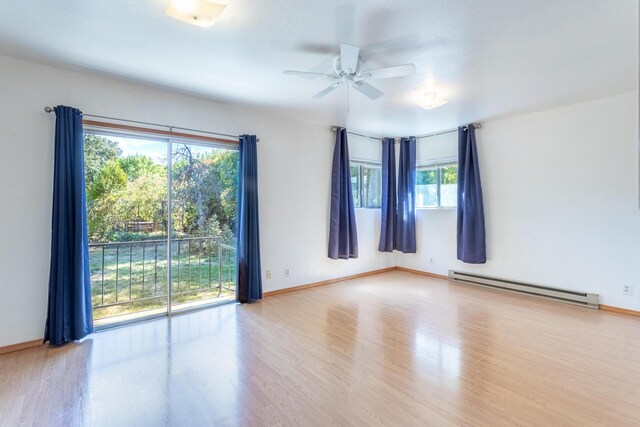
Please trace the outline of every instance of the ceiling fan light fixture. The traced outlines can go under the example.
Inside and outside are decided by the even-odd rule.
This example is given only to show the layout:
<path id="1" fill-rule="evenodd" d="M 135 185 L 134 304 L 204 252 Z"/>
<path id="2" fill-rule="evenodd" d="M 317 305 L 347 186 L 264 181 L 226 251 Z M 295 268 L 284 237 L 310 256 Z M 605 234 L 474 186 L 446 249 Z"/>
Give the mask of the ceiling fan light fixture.
<path id="1" fill-rule="evenodd" d="M 175 19 L 201 27 L 211 27 L 226 8 L 226 4 L 217 3 L 207 0 L 171 0 L 169 5 L 164 13 Z"/>
<path id="2" fill-rule="evenodd" d="M 424 109 L 428 110 L 436 108 L 446 104 L 448 101 L 438 96 L 434 93 L 427 93 L 416 102 L 417 105 Z"/>
<path id="3" fill-rule="evenodd" d="M 317 94 L 312 98 L 316 99 L 326 95 L 337 87 L 345 83 L 347 88 L 351 87 L 372 100 L 380 98 L 384 93 L 366 81 L 370 79 L 380 79 L 400 77 L 406 77 L 415 73 L 415 65 L 411 63 L 361 71 L 360 68 L 363 63 L 360 54 L 360 47 L 344 43 L 340 45 L 340 55 L 334 58 L 334 73 L 332 74 L 304 71 L 285 70 L 284 74 L 307 76 L 323 76 L 329 79 L 338 80 L 340 82 L 335 83 Z"/>

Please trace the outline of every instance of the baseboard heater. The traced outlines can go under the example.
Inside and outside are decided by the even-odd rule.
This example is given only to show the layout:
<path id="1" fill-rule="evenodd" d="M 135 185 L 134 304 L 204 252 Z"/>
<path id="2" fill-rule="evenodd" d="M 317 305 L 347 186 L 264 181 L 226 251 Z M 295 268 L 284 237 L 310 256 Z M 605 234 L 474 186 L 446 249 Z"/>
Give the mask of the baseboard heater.
<path id="1" fill-rule="evenodd" d="M 448 276 L 451 281 L 493 288 L 514 292 L 521 293 L 552 300 L 597 309 L 599 309 L 598 294 L 588 293 L 555 288 L 515 281 L 449 270 Z"/>

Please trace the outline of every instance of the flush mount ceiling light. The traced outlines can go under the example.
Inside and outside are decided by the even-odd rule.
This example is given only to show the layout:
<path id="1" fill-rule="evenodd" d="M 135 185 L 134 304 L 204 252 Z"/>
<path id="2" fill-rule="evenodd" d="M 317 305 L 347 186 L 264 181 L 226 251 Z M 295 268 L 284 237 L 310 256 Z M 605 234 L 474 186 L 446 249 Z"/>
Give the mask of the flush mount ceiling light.
<path id="1" fill-rule="evenodd" d="M 178 20 L 202 27 L 211 27 L 227 6 L 225 4 L 215 3 L 208 0 L 171 0 L 169 5 L 165 11 L 166 14 Z"/>
<path id="2" fill-rule="evenodd" d="M 447 103 L 448 101 L 444 99 L 439 97 L 434 93 L 427 93 L 416 102 L 417 105 L 425 109 L 429 110 L 443 105 Z"/>

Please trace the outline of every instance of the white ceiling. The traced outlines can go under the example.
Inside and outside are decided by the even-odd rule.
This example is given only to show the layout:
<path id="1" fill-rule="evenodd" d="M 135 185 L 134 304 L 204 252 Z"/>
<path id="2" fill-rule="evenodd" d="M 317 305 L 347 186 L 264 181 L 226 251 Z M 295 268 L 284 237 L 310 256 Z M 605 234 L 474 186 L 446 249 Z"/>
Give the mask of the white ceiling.
<path id="1" fill-rule="evenodd" d="M 61 64 L 85 67 L 213 98 L 264 107 L 282 114 L 328 124 L 336 124 L 377 135 L 418 134 L 451 128 L 463 123 L 562 105 L 637 89 L 638 76 L 638 2 L 634 0 L 395 0 L 320 0 L 218 0 L 229 5 L 214 27 L 204 29 L 174 20 L 163 14 L 169 0 L 1 0 L 0 5 L 0 53 Z M 350 42 L 363 47 L 362 56 L 370 67 L 415 62 L 418 74 L 410 78 L 371 82 L 386 93 L 374 102 L 351 90 L 349 114 L 345 87 L 340 88 L 321 100 L 311 100 L 312 95 L 329 85 L 325 79 L 311 80 L 281 74 L 284 69 L 329 71 L 340 42 Z M 450 103 L 428 112 L 412 104 L 412 97 L 434 86 Z"/>

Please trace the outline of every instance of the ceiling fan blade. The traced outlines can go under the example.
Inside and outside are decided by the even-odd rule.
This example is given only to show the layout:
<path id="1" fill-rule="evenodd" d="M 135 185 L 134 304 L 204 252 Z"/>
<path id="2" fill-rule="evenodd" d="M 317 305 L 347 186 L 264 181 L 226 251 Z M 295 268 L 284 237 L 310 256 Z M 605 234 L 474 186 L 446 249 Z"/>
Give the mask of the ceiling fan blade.
<path id="1" fill-rule="evenodd" d="M 313 99 L 317 99 L 322 97 L 331 92 L 337 88 L 343 83 L 342 80 L 340 81 L 335 83 L 313 96 Z"/>
<path id="2" fill-rule="evenodd" d="M 284 74 L 291 75 L 297 75 L 311 77 L 320 77 L 320 76 L 328 78 L 336 78 L 338 77 L 333 74 L 322 73 L 312 72 L 302 71 L 290 70 L 286 70 L 282 73 Z"/>
<path id="3" fill-rule="evenodd" d="M 360 49 L 356 46 L 348 44 L 341 44 L 340 49 L 341 54 L 340 57 L 340 66 L 342 70 L 348 73 L 355 73 L 357 69 Z"/>
<path id="4" fill-rule="evenodd" d="M 410 51 L 428 48 L 427 44 L 420 39 L 416 33 L 406 35 L 377 42 L 363 46 L 360 50 L 367 52 L 367 54 L 377 56 L 382 54 L 385 55 L 390 55 Z"/>
<path id="5" fill-rule="evenodd" d="M 412 64 L 407 64 L 387 67 L 376 69 L 369 70 L 361 72 L 360 78 L 365 79 L 381 79 L 399 77 L 403 77 L 415 74 L 415 65 L 411 63 Z"/>
<path id="6" fill-rule="evenodd" d="M 295 45 L 297 49 L 305 52 L 319 54 L 336 54 L 336 47 L 335 45 L 316 43 L 299 43 Z"/>
<path id="7" fill-rule="evenodd" d="M 354 89 L 355 89 L 371 99 L 374 100 L 384 95 L 384 93 L 373 86 L 363 81 L 354 81 L 353 84 Z"/>

